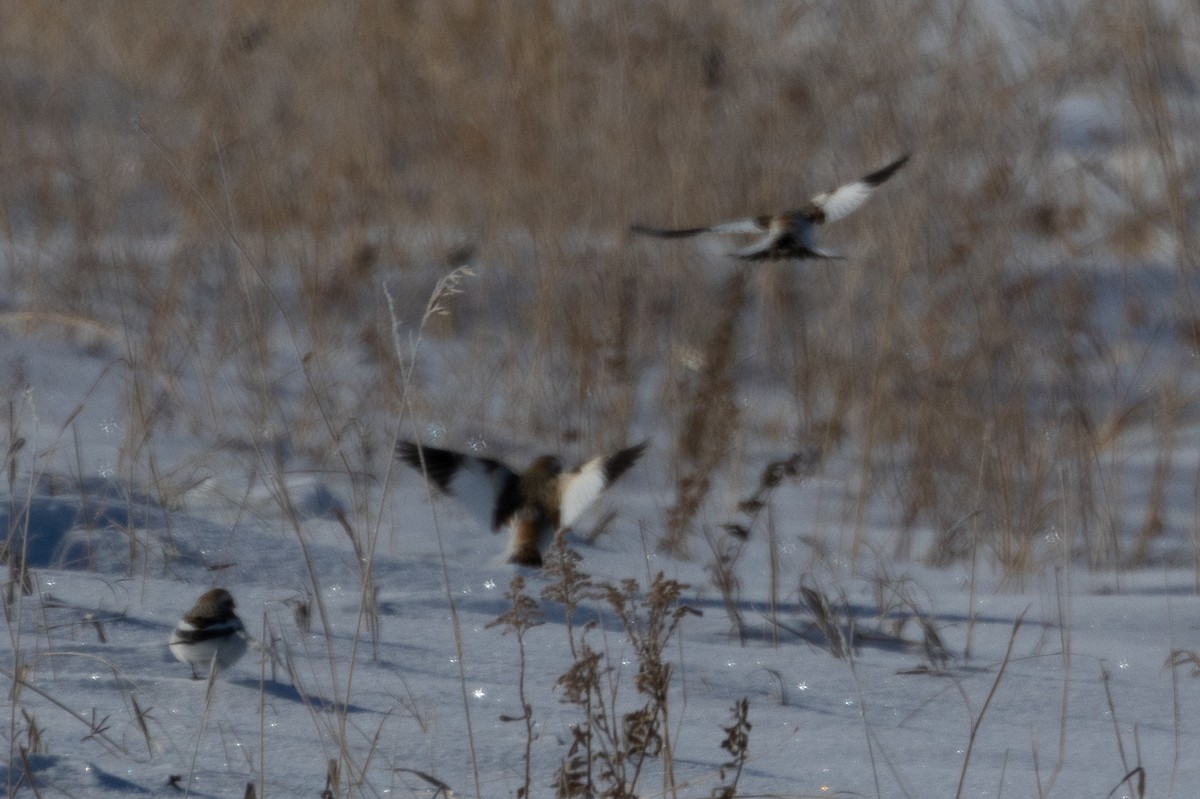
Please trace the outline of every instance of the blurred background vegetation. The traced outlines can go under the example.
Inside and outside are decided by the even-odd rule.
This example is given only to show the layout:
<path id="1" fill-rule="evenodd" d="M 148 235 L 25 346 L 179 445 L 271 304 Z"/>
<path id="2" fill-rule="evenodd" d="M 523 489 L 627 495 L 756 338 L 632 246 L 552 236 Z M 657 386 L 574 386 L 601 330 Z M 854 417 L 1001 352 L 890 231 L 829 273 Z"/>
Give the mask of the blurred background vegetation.
<path id="1" fill-rule="evenodd" d="M 924 555 L 944 563 L 985 550 L 1013 574 L 1030 568 L 1049 535 L 1097 567 L 1149 559 L 1164 528 L 1197 543 L 1194 490 L 1181 514 L 1168 513 L 1168 485 L 1200 485 L 1198 466 L 1174 454 L 1196 411 L 1198 161 L 1200 157 L 1200 7 L 1184 2 L 929 0 L 843 3 L 371 1 L 7 3 L 0 35 L 0 335 L 60 336 L 121 363 L 129 385 L 130 432 L 123 453 L 131 476 L 145 470 L 160 434 L 181 428 L 217 447 L 240 446 L 310 463 L 380 471 L 403 409 L 460 444 L 476 435 L 585 451 L 653 435 L 674 493 L 661 543 L 684 552 L 722 480 L 742 492 L 764 460 L 802 450 L 852 476 L 843 542 L 857 552 L 869 502 L 882 498 L 893 507 L 904 554 L 916 529 L 933 533 Z M 847 262 L 741 267 L 697 241 L 674 244 L 630 239 L 630 222 L 691 225 L 794 207 L 911 149 L 915 157 L 858 215 L 822 233 Z M 405 386 L 390 313 L 407 343 L 437 278 L 464 262 L 476 271 L 449 315 L 428 319 L 416 381 Z M 1125 467 L 1149 462 L 1137 501 L 1127 502 Z"/>

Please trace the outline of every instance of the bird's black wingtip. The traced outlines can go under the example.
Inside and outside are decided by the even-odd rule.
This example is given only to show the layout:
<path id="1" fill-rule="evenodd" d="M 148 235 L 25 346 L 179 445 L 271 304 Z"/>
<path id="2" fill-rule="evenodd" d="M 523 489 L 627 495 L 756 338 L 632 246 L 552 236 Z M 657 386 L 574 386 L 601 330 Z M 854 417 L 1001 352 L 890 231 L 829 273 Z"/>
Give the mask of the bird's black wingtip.
<path id="1" fill-rule="evenodd" d="M 421 445 L 408 441 L 399 441 L 396 446 L 396 456 L 417 471 L 421 472 L 443 492 L 450 493 L 451 483 L 457 471 L 463 464 L 464 456 L 457 452 Z"/>
<path id="2" fill-rule="evenodd" d="M 635 223 L 630 225 L 630 232 L 639 235 L 661 238 L 669 238 L 675 235 L 674 231 L 667 229 L 657 228 Z"/>
<path id="3" fill-rule="evenodd" d="M 679 238 L 688 237 L 703 233 L 708 232 L 710 228 L 704 227 L 699 227 L 675 229 L 671 229 L 657 228 L 639 224 L 631 224 L 630 231 L 637 234 L 660 238 Z"/>
<path id="4" fill-rule="evenodd" d="M 871 173 L 863 178 L 863 182 L 867 183 L 872 186 L 876 186 L 886 181 L 897 171 L 906 164 L 912 155 L 912 151 L 910 150 L 889 164 Z"/>
<path id="5" fill-rule="evenodd" d="M 395 455 L 401 460 L 419 470 L 421 469 L 421 457 L 420 446 L 412 441 L 402 440 L 397 442 L 395 449 Z"/>
<path id="6" fill-rule="evenodd" d="M 649 444 L 649 440 L 645 440 L 639 443 L 621 450 L 608 457 L 604 463 L 604 472 L 606 484 L 611 484 L 637 462 Z"/>

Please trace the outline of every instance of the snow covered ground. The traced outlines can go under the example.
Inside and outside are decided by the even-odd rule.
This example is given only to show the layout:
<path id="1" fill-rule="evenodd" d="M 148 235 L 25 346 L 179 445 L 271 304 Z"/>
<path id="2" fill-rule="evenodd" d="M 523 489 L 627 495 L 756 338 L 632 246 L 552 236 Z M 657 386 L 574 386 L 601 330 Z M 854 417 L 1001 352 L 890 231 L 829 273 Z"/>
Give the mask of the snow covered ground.
<path id="1" fill-rule="evenodd" d="M 447 499 L 431 500 L 421 479 L 408 469 L 359 486 L 337 473 L 269 472 L 252 452 L 203 464 L 167 506 L 113 472 L 124 427 L 117 380 L 105 377 L 106 361 L 66 345 L 30 338 L 6 344 L 24 369 L 29 391 L 13 401 L 26 442 L 18 462 L 38 464 L 36 481 L 19 473 L 10 504 L 32 573 L 30 594 L 13 594 L 0 659 L 6 680 L 21 677 L 8 694 L 5 734 L 10 751 L 0 784 L 45 796 L 175 795 L 238 796 L 253 782 L 260 796 L 317 796 L 326 785 L 329 760 L 340 761 L 342 795 L 433 796 L 435 777 L 460 796 L 514 796 L 523 783 L 526 734 L 519 697 L 520 655 L 515 636 L 489 624 L 508 609 L 504 594 L 516 569 L 501 562 L 502 545 Z M 833 507 L 848 465 L 835 463 L 807 482 L 786 481 L 772 494 L 776 561 L 769 563 L 766 533 L 757 529 L 736 564 L 741 636 L 710 576 L 707 552 L 685 561 L 656 554 L 644 538 L 659 527 L 670 488 L 662 453 L 653 447 L 613 488 L 587 522 L 614 508 L 618 515 L 594 544 L 570 540 L 594 580 L 648 584 L 658 571 L 687 585 L 681 601 L 703 615 L 686 615 L 662 656 L 672 665 L 668 729 L 674 785 L 665 782 L 662 755 L 651 759 L 637 786 L 639 795 L 708 796 L 721 785 L 722 743 L 736 701 L 748 698 L 749 756 L 736 790 L 745 796 L 1135 796 L 1124 775 L 1142 766 L 1151 796 L 1188 796 L 1200 778 L 1200 685 L 1187 666 L 1164 668 L 1173 651 L 1196 649 L 1200 614 L 1193 572 L 1151 568 L 1103 575 L 1081 571 L 1065 559 L 1014 587 L 982 565 L 936 569 L 872 554 L 852 564 L 815 546 L 839 529 L 819 509 Z M 542 600 L 545 623 L 526 632 L 524 680 L 533 720 L 531 796 L 548 795 L 582 716 L 557 681 L 573 662 L 563 608 Z M 247 626 L 275 655 L 252 652 L 208 686 L 171 657 L 165 644 L 173 626 L 201 592 L 214 585 L 231 589 Z M 601 654 L 617 711 L 625 714 L 645 702 L 632 684 L 637 662 L 623 625 L 603 600 L 587 600 L 574 623 L 595 622 L 586 639 Z M 801 584 L 827 600 L 840 629 L 856 642 L 850 657 L 835 659 Z M 350 532 L 370 546 L 378 621 L 377 640 L 363 611 L 363 580 Z M 183 436 L 158 448 L 164 472 L 189 459 L 189 441 Z M 868 535 L 874 551 L 890 552 L 893 533 L 882 511 Z M 548 578 L 522 568 L 528 594 L 538 598 Z M 921 616 L 945 646 L 926 645 Z M 354 491 L 375 516 L 352 512 Z"/>
<path id="2" fill-rule="evenodd" d="M 764 5 L 738 34 L 731 6 L 563 4 L 581 27 L 553 30 L 541 6 L 506 5 L 500 23 L 450 4 L 361 4 L 362 18 L 325 4 L 308 16 L 253 7 L 158 18 L 158 35 L 126 13 L 95 21 L 35 3 L 14 36 L 49 49 L 0 79 L 16 127 L 7 130 L 0 311 L 0 514 L 6 531 L 0 785 L 21 796 L 260 796 L 547 797 L 583 736 L 624 765 L 628 797 L 1194 797 L 1200 780 L 1200 589 L 1197 471 L 1196 143 L 1195 12 L 1167 0 L 1160 15 L 1050 3 L 933 4 L 926 20 L 883 5 Z M 544 595 L 554 577 L 503 563 L 504 542 L 389 456 L 398 435 L 525 463 L 550 427 L 567 462 L 592 456 L 581 443 L 625 430 L 651 445 L 568 538 L 596 585 L 650 587 L 659 573 L 681 584 L 679 624 L 660 654 L 670 669 L 661 727 L 638 743 L 632 714 L 648 702 L 635 634 L 599 591 L 571 611 Z M 880 215 L 829 232 L 845 263 L 765 266 L 739 285 L 720 250 L 626 240 L 634 216 L 699 224 L 737 207 L 794 200 L 912 147 L 914 159 L 873 205 Z M 685 560 L 657 551 L 681 468 L 676 446 L 704 392 L 678 389 L 723 353 L 739 424 L 696 520 L 731 557 L 725 578 L 699 534 Z M 212 681 L 195 681 L 166 645 L 174 625 L 206 589 L 227 587 L 258 647 Z M 806 479 L 783 479 L 744 545 L 721 535 L 765 467 L 826 424 L 846 438 Z M 393 350 L 414 344 L 433 284 L 474 247 L 481 267 L 446 319 L 433 318 L 408 366 Z M 922 560 L 943 534 L 976 521 L 1001 534 L 940 569 Z M 518 573 L 542 618 L 519 638 L 499 623 Z M 600 657 L 591 717 L 570 700 L 586 645 Z M 1025 572 L 1002 570 L 992 540 L 1037 533 Z M 729 738 L 742 699 L 750 726 L 743 764 Z M 859 423 L 903 403 L 937 412 Z M 560 335 L 571 308 L 595 300 L 598 311 Z M 928 443 L 925 474 L 903 468 Z M 636 598 L 635 633 L 654 609 Z"/>

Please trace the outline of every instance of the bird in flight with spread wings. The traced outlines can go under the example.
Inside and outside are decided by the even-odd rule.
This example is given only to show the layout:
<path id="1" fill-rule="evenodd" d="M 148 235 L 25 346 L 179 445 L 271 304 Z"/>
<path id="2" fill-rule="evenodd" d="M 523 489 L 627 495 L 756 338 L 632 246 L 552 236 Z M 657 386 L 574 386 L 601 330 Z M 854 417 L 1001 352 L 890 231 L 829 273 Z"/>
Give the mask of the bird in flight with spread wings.
<path id="1" fill-rule="evenodd" d="M 521 473 L 498 460 L 402 441 L 397 446 L 398 457 L 423 474 L 442 492 L 456 498 L 495 532 L 507 529 L 509 535 L 508 562 L 528 566 L 542 566 L 542 551 L 558 530 L 569 528 L 605 490 L 637 461 L 645 449 L 647 442 L 593 458 L 571 470 L 564 471 L 558 457 L 551 455 L 539 456 Z"/>
<path id="2" fill-rule="evenodd" d="M 633 232 L 663 238 L 689 237 L 701 234 L 758 235 L 757 239 L 742 248 L 731 251 L 727 255 L 746 260 L 808 259 L 840 259 L 846 257 L 822 250 L 815 243 L 814 225 L 837 221 L 849 215 L 863 205 L 877 187 L 886 181 L 909 160 L 909 153 L 891 163 L 857 180 L 813 197 L 803 208 L 776 214 L 736 220 L 703 227 L 676 229 L 661 229 L 634 224 Z"/>

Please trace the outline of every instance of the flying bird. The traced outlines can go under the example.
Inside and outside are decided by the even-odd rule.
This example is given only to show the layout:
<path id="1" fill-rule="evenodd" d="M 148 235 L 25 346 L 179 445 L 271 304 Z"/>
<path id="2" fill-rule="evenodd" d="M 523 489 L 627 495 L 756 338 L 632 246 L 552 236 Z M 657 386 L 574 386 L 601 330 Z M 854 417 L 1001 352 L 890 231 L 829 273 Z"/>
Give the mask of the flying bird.
<path id="1" fill-rule="evenodd" d="M 193 679 L 201 679 L 197 671 L 198 665 L 206 675 L 212 669 L 223 670 L 241 658 L 247 648 L 248 640 L 243 623 L 234 611 L 236 605 L 229 591 L 219 588 L 205 592 L 179 622 L 169 639 L 169 648 L 176 659 L 191 666 Z"/>
<path id="2" fill-rule="evenodd" d="M 405 442 L 397 444 L 397 456 L 424 475 L 442 492 L 456 498 L 495 532 L 507 529 L 509 536 L 507 559 L 510 563 L 541 567 L 543 549 L 558 530 L 570 527 L 590 505 L 643 455 L 647 442 L 593 458 L 569 471 L 564 471 L 559 459 L 551 454 L 538 457 L 521 473 L 498 460 Z"/>
<path id="3" fill-rule="evenodd" d="M 703 234 L 747 234 L 760 236 L 747 246 L 728 252 L 730 256 L 746 260 L 807 259 L 840 259 L 845 257 L 817 248 L 813 226 L 842 219 L 861 207 L 876 188 L 886 181 L 910 159 L 908 153 L 891 163 L 853 182 L 841 186 L 833 191 L 816 195 L 803 208 L 776 214 L 736 220 L 705 227 L 677 229 L 661 229 L 634 224 L 631 229 L 637 233 L 664 238 L 688 237 Z"/>

